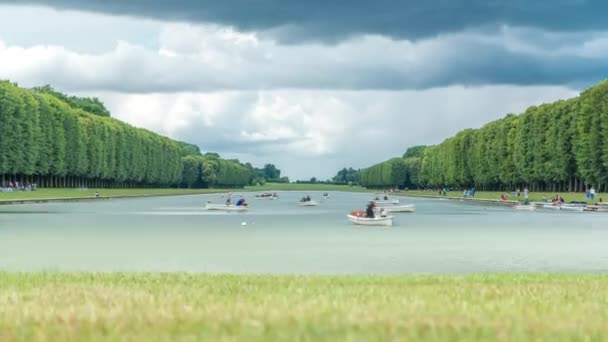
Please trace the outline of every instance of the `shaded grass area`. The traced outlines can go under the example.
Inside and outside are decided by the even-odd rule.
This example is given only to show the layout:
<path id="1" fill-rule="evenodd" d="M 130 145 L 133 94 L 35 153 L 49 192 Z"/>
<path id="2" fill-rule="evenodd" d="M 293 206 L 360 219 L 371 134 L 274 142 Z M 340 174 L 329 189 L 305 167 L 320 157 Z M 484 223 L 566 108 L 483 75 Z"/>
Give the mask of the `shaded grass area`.
<path id="1" fill-rule="evenodd" d="M 113 273 L 103 274 L 70 273 L 0 273 L 0 340 L 229 340 L 265 341 L 280 340 L 516 340 L 607 340 L 608 333 L 608 275 L 540 275 L 410 276 L 373 277 L 255 276 Z"/>
<path id="2" fill-rule="evenodd" d="M 524 201 L 524 195 L 522 191 L 519 197 L 515 196 L 511 193 L 503 192 L 477 191 L 474 198 L 479 199 L 483 199 L 500 200 L 501 194 L 505 194 L 507 200 L 520 201 Z M 584 193 L 558 193 L 564 198 L 566 202 L 579 201 L 587 202 L 590 204 L 595 203 L 601 199 L 608 202 L 608 194 L 596 194 L 594 200 L 586 199 Z M 449 191 L 446 196 L 440 196 L 438 192 L 414 191 L 404 191 L 400 193 L 400 195 L 411 196 L 418 196 L 447 197 L 452 197 L 463 198 L 463 191 Z M 542 202 L 544 196 L 549 202 L 557 193 L 541 192 L 531 192 L 529 195 L 529 201 Z"/>
<path id="3" fill-rule="evenodd" d="M 212 189 L 88 189 L 84 190 L 80 189 L 70 189 L 66 188 L 50 189 L 45 189 L 29 192 L 18 191 L 12 192 L 4 192 L 0 193 L 0 202 L 5 201 L 24 200 L 47 199 L 83 198 L 94 198 L 97 191 L 99 191 L 100 196 L 105 197 L 140 196 L 177 195 L 202 194 L 224 192 L 230 190 Z"/>

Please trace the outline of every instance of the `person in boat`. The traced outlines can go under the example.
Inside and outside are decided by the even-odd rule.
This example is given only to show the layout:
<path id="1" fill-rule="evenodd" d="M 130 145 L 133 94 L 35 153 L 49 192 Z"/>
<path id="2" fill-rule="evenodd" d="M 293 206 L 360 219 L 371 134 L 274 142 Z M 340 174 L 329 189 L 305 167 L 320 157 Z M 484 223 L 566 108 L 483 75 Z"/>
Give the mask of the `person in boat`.
<path id="1" fill-rule="evenodd" d="M 228 197 L 225 203 L 227 206 L 231 205 L 231 199 L 232 198 Z"/>
<path id="2" fill-rule="evenodd" d="M 236 206 L 246 206 L 246 202 L 245 202 L 244 198 L 239 199 L 236 203 Z"/>
<path id="3" fill-rule="evenodd" d="M 375 204 L 373 201 L 369 203 L 366 209 L 366 217 L 369 218 L 373 218 L 375 217 L 374 210 Z"/>
<path id="4" fill-rule="evenodd" d="M 385 195 L 384 198 L 385 202 L 386 201 L 388 200 L 388 196 Z"/>
<path id="5" fill-rule="evenodd" d="M 527 198 L 525 198 L 523 202 L 523 205 L 529 205 L 529 199 Z"/>

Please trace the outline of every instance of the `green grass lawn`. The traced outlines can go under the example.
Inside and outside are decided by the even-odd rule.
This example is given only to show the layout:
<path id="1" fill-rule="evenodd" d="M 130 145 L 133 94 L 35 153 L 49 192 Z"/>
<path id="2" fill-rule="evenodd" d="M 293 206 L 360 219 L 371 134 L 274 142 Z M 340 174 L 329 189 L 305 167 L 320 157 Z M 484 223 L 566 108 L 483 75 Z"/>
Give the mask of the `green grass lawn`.
<path id="1" fill-rule="evenodd" d="M 102 197 L 129 196 L 164 195 L 175 195 L 198 194 L 223 192 L 228 190 L 214 189 L 130 189 L 89 189 L 85 190 L 75 189 L 45 189 L 47 188 L 31 192 L 26 192 L 18 191 L 9 193 L 5 192 L 0 193 L 0 201 L 6 201 L 26 199 L 51 199 L 74 198 L 90 198 L 94 197 L 97 190 Z"/>
<path id="2" fill-rule="evenodd" d="M 336 191 L 359 192 L 364 192 L 368 191 L 367 189 L 359 186 L 338 185 L 330 184 L 306 184 L 284 183 L 269 183 L 259 186 L 250 186 L 245 188 L 246 190 L 251 191 L 328 191 Z"/>
<path id="3" fill-rule="evenodd" d="M 154 341 L 179 340 L 257 340 L 261 341 L 324 340 L 497 340 L 506 341 L 551 340 L 605 341 L 608 337 L 608 275 L 511 275 L 366 277 L 362 276 L 325 277 L 289 276 L 242 276 L 170 274 L 0 273 L 0 341 L 46 340 L 50 341 L 131 340 Z"/>
<path id="4" fill-rule="evenodd" d="M 608 201 L 608 194 L 596 194 L 594 201 L 585 199 L 585 193 L 558 193 L 564 198 L 566 202 L 577 201 L 586 201 L 590 204 L 598 201 L 603 196 L 602 200 Z M 474 198 L 481 199 L 485 199 L 500 200 L 500 197 L 503 192 L 489 192 L 477 191 Z M 541 202 L 544 196 L 550 201 L 553 196 L 555 196 L 555 193 L 545 192 L 530 192 L 529 197 L 530 201 L 534 201 Z M 401 192 L 400 195 L 413 196 L 420 196 L 422 195 L 426 196 L 443 197 L 438 194 L 438 192 L 412 191 L 408 191 L 406 192 Z M 449 191 L 446 197 L 454 197 L 463 198 L 463 191 Z M 523 191 L 519 197 L 517 197 L 505 192 L 505 196 L 508 194 L 507 200 L 524 201 Z"/>

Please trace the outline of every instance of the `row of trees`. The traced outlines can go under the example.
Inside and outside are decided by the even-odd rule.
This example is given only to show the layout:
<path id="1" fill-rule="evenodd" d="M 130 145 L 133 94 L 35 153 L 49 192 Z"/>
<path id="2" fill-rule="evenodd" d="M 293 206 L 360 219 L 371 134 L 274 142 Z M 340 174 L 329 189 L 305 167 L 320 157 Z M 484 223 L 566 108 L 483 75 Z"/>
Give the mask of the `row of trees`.
<path id="1" fill-rule="evenodd" d="M 212 154 L 207 155 L 190 155 L 183 158 L 183 167 L 182 184 L 190 188 L 227 187 L 240 187 L 251 184 L 252 180 L 252 171 L 237 161 L 222 159 Z"/>
<path id="2" fill-rule="evenodd" d="M 288 178 L 280 178 L 281 171 L 272 164 L 267 164 L 262 168 L 255 168 L 249 163 L 244 164 L 235 159 L 229 160 L 222 159 L 218 153 L 210 153 L 202 154 L 197 146 L 186 143 L 180 142 L 183 166 L 183 172 L 180 185 L 192 188 L 227 187 L 242 187 L 246 185 L 250 185 L 263 184 L 267 181 L 280 182 L 289 182 Z"/>
<path id="3" fill-rule="evenodd" d="M 592 184 L 600 191 L 608 190 L 608 111 L 608 80 L 583 92 L 579 97 L 528 108 L 525 113 L 518 115 L 509 114 L 504 118 L 489 123 L 479 129 L 466 129 L 447 139 L 440 144 L 420 149 L 415 156 L 406 154 L 401 160 L 393 159 L 366 169 L 362 176 L 362 184 L 373 187 L 382 187 L 400 185 L 440 187 L 444 186 L 475 187 L 487 190 L 501 190 L 527 186 L 534 190 L 559 191 L 581 191 Z M 401 167 L 406 170 L 404 177 Z"/>
<path id="4" fill-rule="evenodd" d="M 0 185 L 5 186 L 10 182 L 35 183 L 43 187 L 113 187 L 172 186 L 182 184 L 202 186 L 241 186 L 252 183 L 257 169 L 234 160 L 223 160 L 216 154 L 201 155 L 198 146 L 175 141 L 143 129 L 137 128 L 110 117 L 104 106 L 96 99 L 82 99 L 57 93 L 49 87 L 35 88 L 31 90 L 23 89 L 7 81 L 0 81 Z M 95 115 L 84 110 L 89 107 L 94 108 Z"/>
<path id="5" fill-rule="evenodd" d="M 393 158 L 384 162 L 376 164 L 360 172 L 360 184 L 363 186 L 373 188 L 395 187 L 406 188 L 414 188 L 419 186 L 420 182 L 420 171 L 422 160 L 426 146 L 415 146 L 408 149 L 402 158 Z"/>
<path id="6" fill-rule="evenodd" d="M 360 171 L 351 167 L 347 168 L 349 169 L 345 168 L 337 172 L 336 176 L 332 177 L 332 183 L 337 184 L 359 184 L 360 180 Z"/>

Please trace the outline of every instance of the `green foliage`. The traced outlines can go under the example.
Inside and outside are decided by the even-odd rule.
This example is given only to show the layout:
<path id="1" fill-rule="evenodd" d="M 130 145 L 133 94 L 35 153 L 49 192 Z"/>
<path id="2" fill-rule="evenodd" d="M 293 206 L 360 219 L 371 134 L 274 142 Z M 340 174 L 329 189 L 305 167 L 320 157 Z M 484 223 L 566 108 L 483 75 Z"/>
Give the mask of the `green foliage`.
<path id="1" fill-rule="evenodd" d="M 405 178 L 399 162 L 394 159 L 372 166 L 362 172 L 361 184 L 370 187 L 383 187 L 401 185 L 423 187 L 459 186 L 464 187 L 473 186 L 490 190 L 509 189 L 526 186 L 539 190 L 584 190 L 586 186 L 594 186 L 600 191 L 608 190 L 608 80 L 585 91 L 577 98 L 528 108 L 524 113 L 518 116 L 511 114 L 502 119 L 491 122 L 478 129 L 466 129 L 445 140 L 439 145 L 426 147 L 420 146 L 412 147 L 404 154 Z"/>
<path id="2" fill-rule="evenodd" d="M 0 82 L 0 133 L 3 137 L 0 141 L 0 175 L 23 178 L 29 176 L 46 177 L 48 182 L 53 183 L 53 178 L 61 178 L 63 185 L 69 184 L 76 185 L 74 179 L 83 177 L 112 184 L 125 181 L 160 185 L 176 184 L 181 180 L 182 168 L 180 148 L 176 142 L 148 131 L 136 128 L 111 118 L 107 115 L 92 115 L 83 109 L 82 101 L 56 93 L 49 88 L 42 88 L 33 91 L 19 88 L 15 85 L 8 82 Z"/>
<path id="3" fill-rule="evenodd" d="M 276 180 L 280 179 L 281 170 L 280 172 L 279 168 L 278 170 L 274 164 L 266 164 L 263 169 L 265 180 Z"/>
<path id="4" fill-rule="evenodd" d="M 82 110 L 91 114 L 108 117 L 110 116 L 110 112 L 101 101 L 97 98 L 82 98 L 73 96 L 69 96 L 61 93 L 52 88 L 49 84 L 41 87 L 36 87 L 31 90 L 40 93 L 48 94 L 54 97 L 67 104 L 73 108 Z"/>
<path id="5" fill-rule="evenodd" d="M 418 158 L 422 157 L 427 146 L 421 145 L 417 146 L 415 146 L 408 148 L 406 152 L 403 156 L 404 159 L 415 157 L 419 157 Z"/>
<path id="6" fill-rule="evenodd" d="M 175 141 L 143 129 L 136 128 L 112 118 L 98 99 L 83 99 L 64 95 L 47 86 L 30 90 L 22 89 L 9 82 L 0 82 L 0 176 L 16 180 L 36 176 L 46 181 L 46 186 L 76 186 L 85 179 L 96 185 L 119 186 L 129 183 L 162 186 L 182 184 L 191 187 L 242 187 L 259 180 L 258 175 L 266 171 L 270 176 L 281 180 L 280 171 L 273 164 L 268 164 L 264 170 L 254 168 L 249 164 L 243 164 L 236 160 L 224 160 L 216 153 L 201 155 L 200 150 L 196 145 Z"/>
<path id="7" fill-rule="evenodd" d="M 356 170 L 351 167 L 349 168 L 343 168 L 342 170 L 338 171 L 337 175 L 333 177 L 332 182 L 336 184 L 359 184 L 360 176 L 360 170 Z"/>
<path id="8" fill-rule="evenodd" d="M 180 152 L 182 156 L 182 157 L 191 156 L 197 156 L 201 154 L 200 148 L 198 146 L 184 142 L 177 142 L 180 147 Z M 219 158 L 219 154 L 217 157 Z"/>

